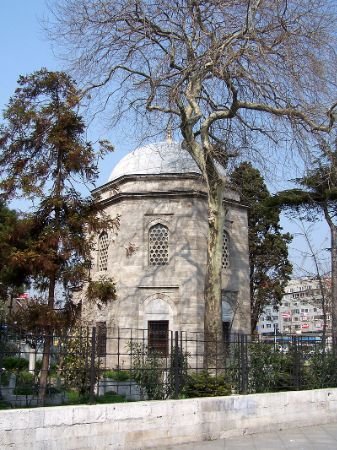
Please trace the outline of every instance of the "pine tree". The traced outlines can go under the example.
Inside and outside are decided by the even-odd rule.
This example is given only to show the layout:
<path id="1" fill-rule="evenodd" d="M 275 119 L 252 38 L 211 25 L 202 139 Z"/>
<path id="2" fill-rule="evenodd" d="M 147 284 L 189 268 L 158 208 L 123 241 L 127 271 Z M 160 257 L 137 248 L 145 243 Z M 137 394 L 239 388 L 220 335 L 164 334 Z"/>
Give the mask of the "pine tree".
<path id="1" fill-rule="evenodd" d="M 27 216 L 29 226 L 30 238 L 26 249 L 15 251 L 14 258 L 17 266 L 30 271 L 37 287 L 47 292 L 48 306 L 51 310 L 55 307 L 57 286 L 62 283 L 68 301 L 73 288 L 80 284 L 85 275 L 93 243 L 88 237 L 88 230 L 92 231 L 118 226 L 118 218 L 113 220 L 107 219 L 98 214 L 97 204 L 90 198 L 84 198 L 76 188 L 76 181 L 88 185 L 93 184 L 97 176 L 97 159 L 112 149 L 108 142 L 102 142 L 99 154 L 95 154 L 92 145 L 84 140 L 85 124 L 78 111 L 79 93 L 73 80 L 64 72 L 50 72 L 44 68 L 32 74 L 19 77 L 17 88 L 4 114 L 5 123 L 0 130 L 0 145 L 1 149 L 0 162 L 0 194 L 7 199 L 18 197 L 33 199 L 36 206 Z M 39 399 L 43 405 L 45 397 L 52 333 L 51 328 L 45 340 L 40 381 Z"/>
<path id="2" fill-rule="evenodd" d="M 8 208 L 5 203 L 0 202 L 0 286 L 0 321 L 4 320 L 9 306 L 9 311 L 11 314 L 13 298 L 23 291 L 23 286 L 29 283 L 29 276 L 28 272 L 16 267 L 12 260 L 12 255 L 19 249 L 25 249 L 27 241 L 27 235 L 24 221 L 21 220 L 17 212 Z M 10 302 L 8 306 L 8 299 Z"/>
<path id="3" fill-rule="evenodd" d="M 285 285 L 289 279 L 292 271 L 292 267 L 288 259 L 288 251 L 287 246 L 292 237 L 287 233 L 282 233 L 280 225 L 280 211 L 278 207 L 268 207 L 268 201 L 271 196 L 259 171 L 248 162 L 244 162 L 234 170 L 231 176 L 231 181 L 239 192 L 243 203 L 248 206 L 248 226 L 250 273 L 251 306 L 252 322 L 252 332 L 255 331 L 257 323 L 265 305 L 270 304 L 276 305 L 280 303 L 283 295 Z"/>

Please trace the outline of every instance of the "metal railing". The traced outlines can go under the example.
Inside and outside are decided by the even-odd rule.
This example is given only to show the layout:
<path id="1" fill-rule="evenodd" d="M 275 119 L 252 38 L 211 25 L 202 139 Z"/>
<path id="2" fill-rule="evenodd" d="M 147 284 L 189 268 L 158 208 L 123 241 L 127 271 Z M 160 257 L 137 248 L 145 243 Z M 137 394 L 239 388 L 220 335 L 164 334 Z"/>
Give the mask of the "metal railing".
<path id="1" fill-rule="evenodd" d="M 0 404 L 11 407 L 65 404 L 85 402 L 111 402 L 175 398 L 195 396 L 239 394 L 332 387 L 337 387 L 337 370 L 336 345 L 329 338 L 323 343 L 318 337 L 292 336 L 279 336 L 263 341 L 249 335 L 232 335 L 224 344 L 224 354 L 215 367 L 204 368 L 205 337 L 201 334 L 161 330 L 131 329 L 97 327 L 80 327 L 50 335 L 45 333 L 33 334 L 3 325 L 0 329 Z M 41 396 L 42 358 L 46 350 L 46 340 L 52 343 L 48 348 L 48 366 L 46 390 Z M 213 342 L 214 347 L 218 346 L 219 342 Z"/>

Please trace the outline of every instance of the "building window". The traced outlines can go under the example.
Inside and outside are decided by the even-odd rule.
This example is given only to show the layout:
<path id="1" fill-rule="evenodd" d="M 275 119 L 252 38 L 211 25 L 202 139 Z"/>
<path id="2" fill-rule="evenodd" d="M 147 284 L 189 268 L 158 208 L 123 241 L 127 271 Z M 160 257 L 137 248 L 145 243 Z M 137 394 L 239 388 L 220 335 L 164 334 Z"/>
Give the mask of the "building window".
<path id="1" fill-rule="evenodd" d="M 168 228 L 162 224 L 158 223 L 150 228 L 149 233 L 149 264 L 157 266 L 160 265 L 168 265 L 168 245 L 169 235 Z"/>
<path id="2" fill-rule="evenodd" d="M 228 269 L 229 265 L 229 238 L 228 234 L 224 229 L 223 231 L 223 236 L 222 255 L 222 269 L 224 270 Z"/>
<path id="3" fill-rule="evenodd" d="M 97 356 L 100 357 L 105 357 L 106 355 L 106 351 L 107 333 L 106 322 L 96 322 L 97 342 Z"/>
<path id="4" fill-rule="evenodd" d="M 168 356 L 168 347 L 169 325 L 169 321 L 164 320 L 162 321 L 148 321 L 148 348 L 150 352 L 155 352 L 160 354 L 165 357 Z"/>
<path id="5" fill-rule="evenodd" d="M 108 235 L 106 232 L 102 232 L 99 237 L 98 248 L 98 270 L 101 271 L 107 270 L 108 256 L 108 248 L 109 246 Z"/>

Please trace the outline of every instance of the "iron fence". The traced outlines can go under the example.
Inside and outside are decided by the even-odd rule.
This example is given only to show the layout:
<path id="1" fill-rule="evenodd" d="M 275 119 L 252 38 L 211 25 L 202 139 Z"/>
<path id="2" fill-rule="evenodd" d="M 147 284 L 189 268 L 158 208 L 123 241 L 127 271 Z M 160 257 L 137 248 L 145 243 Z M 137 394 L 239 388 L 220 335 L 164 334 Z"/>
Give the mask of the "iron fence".
<path id="1" fill-rule="evenodd" d="M 256 337 L 244 335 L 231 335 L 221 347 L 219 342 L 210 343 L 215 347 L 223 348 L 223 357 L 217 360 L 217 366 L 204 368 L 204 352 L 206 340 L 202 334 L 170 331 L 164 327 L 157 328 L 155 323 L 148 329 L 111 329 L 99 324 L 95 327 L 80 327 L 49 335 L 45 333 L 29 333 L 4 325 L 0 329 L 0 404 L 9 407 L 67 404 L 89 402 L 113 402 L 222 395 L 307 389 L 327 387 L 337 387 L 337 367 L 336 346 L 329 337 L 324 343 L 319 337 L 291 336 L 276 336 L 260 340 Z M 42 358 L 48 351 L 48 372 L 42 370 Z M 47 380 L 45 392 L 41 392 L 41 381 L 45 373 Z"/>

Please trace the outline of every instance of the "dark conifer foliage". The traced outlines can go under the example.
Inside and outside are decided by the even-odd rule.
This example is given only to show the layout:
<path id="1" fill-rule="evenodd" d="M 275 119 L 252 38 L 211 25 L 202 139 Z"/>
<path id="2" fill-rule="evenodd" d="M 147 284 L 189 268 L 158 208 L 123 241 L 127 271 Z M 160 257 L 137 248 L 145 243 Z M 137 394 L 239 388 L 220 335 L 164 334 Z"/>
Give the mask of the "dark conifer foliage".
<path id="1" fill-rule="evenodd" d="M 28 232 L 26 225 L 26 221 L 20 219 L 19 215 L 15 211 L 8 208 L 5 203 L 0 202 L 0 303 L 5 304 L 12 298 L 22 291 L 25 285 L 29 283 L 29 273 L 16 265 L 12 258 L 13 255 L 16 251 L 25 249 L 27 244 Z"/>
<path id="2" fill-rule="evenodd" d="M 51 72 L 44 68 L 32 74 L 19 77 L 17 88 L 4 114 L 5 121 L 0 130 L 0 194 L 2 198 L 8 199 L 20 197 L 33 200 L 34 207 L 26 217 L 26 224 L 29 229 L 29 239 L 25 248 L 17 250 L 11 255 L 17 266 L 29 272 L 38 288 L 47 292 L 49 310 L 55 307 L 57 287 L 62 283 L 68 301 L 74 287 L 78 286 L 86 275 L 93 243 L 90 231 L 96 232 L 100 230 L 118 227 L 118 218 L 111 220 L 99 214 L 98 204 L 91 198 L 84 198 L 78 188 L 78 182 L 91 187 L 97 178 L 97 160 L 113 148 L 106 142 L 102 142 L 100 152 L 95 152 L 93 146 L 84 139 L 85 124 L 78 111 L 80 94 L 73 80 L 64 72 Z M 40 384 L 40 401 L 44 401 L 51 340 L 46 337 Z"/>
<path id="3" fill-rule="evenodd" d="M 231 176 L 231 180 L 241 196 L 242 202 L 248 206 L 248 227 L 250 275 L 252 329 L 254 333 L 260 315 L 267 304 L 278 305 L 281 301 L 285 286 L 291 275 L 292 267 L 288 259 L 288 245 L 292 238 L 290 234 L 282 232 L 280 225 L 280 210 L 278 206 L 269 207 L 268 202 L 271 196 L 259 171 L 248 162 L 244 162 L 234 170 Z"/>
<path id="4" fill-rule="evenodd" d="M 310 221 L 316 221 L 322 214 L 329 227 L 331 239 L 331 304 L 332 326 L 332 334 L 335 340 L 337 339 L 337 142 L 336 135 L 332 135 L 330 139 L 320 139 L 319 147 L 320 151 L 311 168 L 304 177 L 293 180 L 300 187 L 280 192 L 271 199 L 270 205 L 277 205 L 295 215 Z"/>

